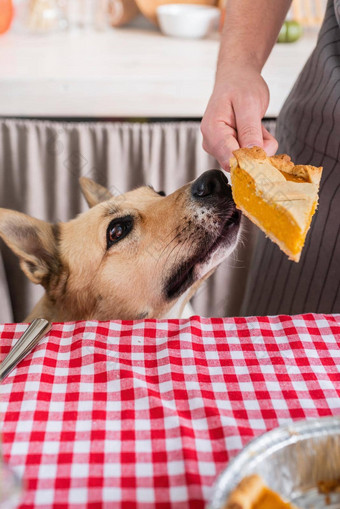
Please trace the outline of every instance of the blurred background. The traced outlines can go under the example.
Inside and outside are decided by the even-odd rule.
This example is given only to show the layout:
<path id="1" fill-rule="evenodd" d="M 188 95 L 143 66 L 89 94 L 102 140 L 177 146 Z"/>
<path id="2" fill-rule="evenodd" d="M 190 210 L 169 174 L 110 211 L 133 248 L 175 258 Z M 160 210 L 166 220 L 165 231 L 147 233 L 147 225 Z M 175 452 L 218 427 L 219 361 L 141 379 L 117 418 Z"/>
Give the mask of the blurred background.
<path id="1" fill-rule="evenodd" d="M 173 16 L 179 11 L 179 17 L 185 17 L 187 11 L 173 8 L 167 9 L 159 9 L 162 5 L 190 6 L 199 7 L 215 7 L 215 17 L 212 11 L 206 11 L 205 16 L 218 22 L 212 28 L 222 28 L 225 15 L 227 0 L 90 0 L 1 0 L 0 5 L 1 32 L 3 33 L 10 29 L 12 24 L 35 33 L 47 33 L 59 30 L 67 30 L 81 28 L 91 28 L 97 30 L 104 30 L 108 27 L 119 27 L 127 25 L 138 18 L 142 17 L 150 22 L 149 29 L 153 26 L 159 26 L 161 30 L 169 31 L 168 25 L 164 22 L 164 12 L 171 12 Z M 319 26 L 322 20 L 325 8 L 325 0 L 293 0 L 292 6 L 288 15 L 287 20 L 294 20 L 304 26 Z M 187 24 L 186 29 L 180 35 L 184 37 L 192 37 L 192 27 Z M 195 10 L 189 10 L 192 24 L 195 16 Z M 290 42 L 294 37 L 288 35 L 286 42 Z M 208 29 L 205 33 L 202 28 L 201 36 L 207 35 Z M 179 25 L 176 30 L 180 31 Z M 178 25 L 181 20 L 177 20 Z"/>
<path id="2" fill-rule="evenodd" d="M 80 176 L 87 176 L 108 187 L 116 195 L 139 185 L 149 184 L 168 193 L 196 177 L 202 172 L 219 166 L 201 147 L 200 122 L 213 87 L 220 33 L 225 15 L 226 0 L 38 0 L 0 0 L 0 206 L 15 209 L 52 222 L 67 221 L 87 207 L 79 191 L 78 180 Z M 271 92 L 271 99 L 264 123 L 271 132 L 275 133 L 275 122 L 284 101 L 315 44 L 325 8 L 326 0 L 294 0 L 276 45 L 263 71 Z M 241 307 L 247 274 L 256 235 L 255 229 L 247 223 L 244 241 L 235 254 L 225 262 L 199 291 L 193 303 L 196 313 L 208 316 L 238 316 Z M 42 294 L 41 289 L 29 283 L 20 270 L 16 259 L 2 243 L 0 263 L 0 321 L 22 321 Z"/>

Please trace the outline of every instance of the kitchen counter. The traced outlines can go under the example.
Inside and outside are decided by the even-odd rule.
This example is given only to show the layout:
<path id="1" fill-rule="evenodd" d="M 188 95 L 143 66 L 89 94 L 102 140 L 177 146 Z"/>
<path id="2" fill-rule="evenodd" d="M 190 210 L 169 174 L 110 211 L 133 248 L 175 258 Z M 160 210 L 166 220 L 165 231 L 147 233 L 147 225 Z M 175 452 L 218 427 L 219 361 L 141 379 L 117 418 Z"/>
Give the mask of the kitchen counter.
<path id="1" fill-rule="evenodd" d="M 165 37 L 157 31 L 132 28 L 108 29 L 104 32 L 86 31 L 74 31 L 43 36 L 14 33 L 10 32 L 1 38 L 0 53 L 0 116 L 57 117 L 145 117 L 198 118 L 202 116 L 212 90 L 219 44 L 219 35 L 215 34 L 204 40 L 185 40 Z M 263 72 L 272 95 L 266 117 L 276 117 L 295 80 L 315 45 L 317 33 L 311 30 L 296 44 L 276 44 Z"/>

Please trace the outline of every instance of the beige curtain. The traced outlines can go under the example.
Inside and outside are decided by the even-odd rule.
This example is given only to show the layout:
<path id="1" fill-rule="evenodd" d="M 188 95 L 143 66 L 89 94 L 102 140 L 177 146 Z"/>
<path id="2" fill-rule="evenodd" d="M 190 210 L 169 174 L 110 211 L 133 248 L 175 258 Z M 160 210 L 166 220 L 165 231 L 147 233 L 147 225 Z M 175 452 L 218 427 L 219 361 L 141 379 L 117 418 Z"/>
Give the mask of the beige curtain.
<path id="1" fill-rule="evenodd" d="M 87 208 L 79 190 L 78 181 L 79 176 L 87 176 L 119 193 L 146 183 L 168 193 L 198 176 L 201 172 L 218 166 L 216 161 L 202 150 L 199 122 L 69 122 L 25 120 L 5 120 L 0 120 L 0 206 L 17 210 L 51 222 L 66 221 Z M 245 240 L 236 253 L 219 268 L 217 272 L 199 291 L 194 300 L 194 308 L 197 313 L 208 316 L 237 315 L 241 305 L 254 237 L 254 230 L 249 227 Z M 1 243 L 2 264 L 0 259 L 0 321 L 22 321 L 42 294 L 41 288 L 29 283 L 20 270 L 15 256 Z"/>

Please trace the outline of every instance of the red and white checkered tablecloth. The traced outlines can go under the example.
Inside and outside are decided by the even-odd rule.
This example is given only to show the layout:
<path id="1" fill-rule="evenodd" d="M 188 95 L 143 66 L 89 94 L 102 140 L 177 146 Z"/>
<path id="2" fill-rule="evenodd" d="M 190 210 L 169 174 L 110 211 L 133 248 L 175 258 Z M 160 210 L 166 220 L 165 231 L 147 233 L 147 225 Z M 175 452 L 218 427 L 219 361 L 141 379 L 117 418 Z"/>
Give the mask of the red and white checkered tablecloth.
<path id="1" fill-rule="evenodd" d="M 340 315 L 311 315 L 249 318 L 204 319 L 196 317 L 186 320 L 119 322 L 84 322 L 55 324 L 51 332 L 4 382 L 1 388 L 3 451 L 9 463 L 27 482 L 20 508 L 69 509 L 92 508 L 201 508 L 209 498 L 214 480 L 230 459 L 252 438 L 272 428 L 292 420 L 340 414 Z M 0 325 L 1 359 L 25 328 L 25 324 Z"/>

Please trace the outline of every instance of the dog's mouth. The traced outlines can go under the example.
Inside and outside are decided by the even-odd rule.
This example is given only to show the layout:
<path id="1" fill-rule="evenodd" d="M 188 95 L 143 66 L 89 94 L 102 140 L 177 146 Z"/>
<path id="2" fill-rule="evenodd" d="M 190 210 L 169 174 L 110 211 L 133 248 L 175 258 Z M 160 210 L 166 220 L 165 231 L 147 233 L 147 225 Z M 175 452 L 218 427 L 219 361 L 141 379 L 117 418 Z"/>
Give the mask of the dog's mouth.
<path id="1" fill-rule="evenodd" d="M 225 220 L 218 235 L 209 243 L 207 243 L 207 248 L 201 249 L 198 253 L 181 264 L 171 276 L 167 279 L 165 286 L 165 293 L 168 300 L 170 300 L 178 297 L 185 291 L 198 279 L 196 272 L 196 267 L 206 265 L 219 248 L 223 246 L 227 247 L 231 246 L 236 239 L 241 219 L 241 213 L 236 207 L 231 216 Z M 213 266 L 209 268 L 209 270 L 214 267 Z"/>

